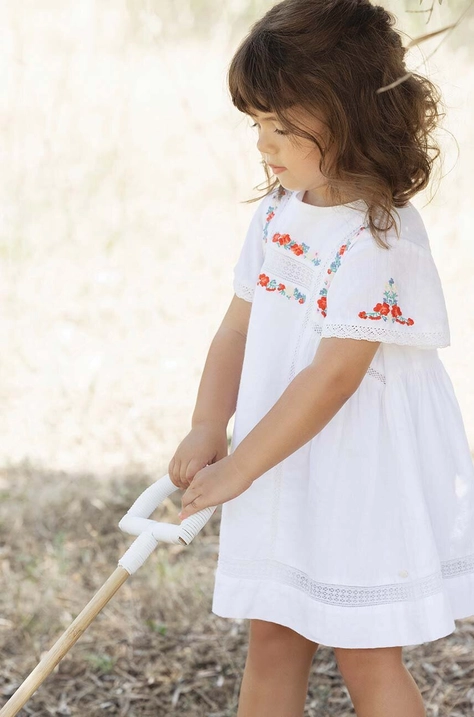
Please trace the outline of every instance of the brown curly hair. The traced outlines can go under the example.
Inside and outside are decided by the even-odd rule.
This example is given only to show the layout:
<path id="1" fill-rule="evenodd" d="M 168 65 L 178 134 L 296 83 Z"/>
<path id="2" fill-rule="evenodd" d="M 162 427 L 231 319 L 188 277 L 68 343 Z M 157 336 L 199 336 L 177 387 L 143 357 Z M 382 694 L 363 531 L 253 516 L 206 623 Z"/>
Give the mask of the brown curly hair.
<path id="1" fill-rule="evenodd" d="M 228 85 L 233 104 L 246 115 L 254 109 L 266 113 L 273 112 L 288 132 L 315 142 L 321 154 L 320 170 L 327 180 L 328 193 L 334 204 L 342 203 L 340 198 L 355 193 L 368 204 L 366 219 L 377 243 L 384 248 L 389 248 L 379 233 L 397 226 L 391 213 L 392 207 L 402 207 L 418 192 L 428 185 L 433 163 L 441 153 L 432 133 L 445 113 L 440 111 L 441 91 L 429 79 L 414 72 L 394 87 L 384 91 L 379 90 L 408 73 L 403 60 L 406 52 L 398 32 L 393 29 L 397 18 L 381 6 L 373 5 L 367 0 L 282 0 L 253 25 L 233 56 L 228 71 Z M 286 111 L 294 105 L 300 106 L 318 120 L 323 116 L 327 131 L 327 143 L 323 145 L 321 138 L 293 123 Z M 271 177 L 267 165 L 263 163 L 266 176 L 265 197 L 281 183 Z M 327 157 L 332 149 L 334 154 L 330 165 Z M 261 196 L 246 201 L 258 201 Z"/>

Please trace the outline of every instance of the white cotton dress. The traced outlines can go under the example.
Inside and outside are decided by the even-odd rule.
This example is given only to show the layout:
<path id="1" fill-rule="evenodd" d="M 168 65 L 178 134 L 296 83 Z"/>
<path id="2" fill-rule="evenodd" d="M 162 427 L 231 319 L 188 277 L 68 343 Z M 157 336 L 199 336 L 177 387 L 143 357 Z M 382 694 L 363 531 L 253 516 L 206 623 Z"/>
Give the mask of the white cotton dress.
<path id="1" fill-rule="evenodd" d="M 401 239 L 393 229 L 386 235 L 391 249 L 380 248 L 367 227 L 364 200 L 331 207 L 312 206 L 302 201 L 304 192 L 289 192 L 281 187 L 258 203 L 234 271 L 234 293 L 252 303 L 231 447 L 231 453 L 277 401 L 293 378 L 312 361 L 322 337 L 340 337 L 382 342 L 357 390 L 319 433 L 291 455 L 255 480 L 247 491 L 222 505 L 218 564 L 211 612 L 223 617 L 260 619 L 285 625 L 309 639 L 327 646 L 356 648 L 414 645 L 438 639 L 455 631 L 454 620 L 474 615 L 474 469 L 462 417 L 451 381 L 437 351 L 450 345 L 449 323 L 441 284 L 421 215 L 411 203 L 395 210 Z"/>

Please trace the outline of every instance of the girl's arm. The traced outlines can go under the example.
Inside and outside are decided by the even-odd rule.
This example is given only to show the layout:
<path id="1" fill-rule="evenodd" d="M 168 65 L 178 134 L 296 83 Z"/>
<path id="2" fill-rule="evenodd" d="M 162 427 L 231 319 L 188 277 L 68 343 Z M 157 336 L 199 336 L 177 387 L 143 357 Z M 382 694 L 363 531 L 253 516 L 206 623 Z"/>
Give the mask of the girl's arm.
<path id="1" fill-rule="evenodd" d="M 222 322 L 211 343 L 201 378 L 195 407 L 192 418 L 192 428 L 202 424 L 216 424 L 226 430 L 228 422 L 235 411 L 243 363 L 248 325 L 251 307 L 251 303 L 234 295 Z"/>
<path id="2" fill-rule="evenodd" d="M 321 340 L 312 363 L 297 374 L 271 409 L 239 444 L 232 454 L 239 472 L 248 479 L 254 480 L 296 451 L 322 430 L 359 386 L 381 342 L 332 337 Z"/>

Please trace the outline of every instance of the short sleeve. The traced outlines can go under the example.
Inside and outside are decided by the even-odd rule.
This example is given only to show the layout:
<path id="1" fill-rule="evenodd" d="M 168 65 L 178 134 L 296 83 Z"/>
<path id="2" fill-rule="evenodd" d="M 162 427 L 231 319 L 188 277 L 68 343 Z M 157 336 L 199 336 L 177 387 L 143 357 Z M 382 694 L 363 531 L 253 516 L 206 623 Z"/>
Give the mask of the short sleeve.
<path id="1" fill-rule="evenodd" d="M 422 245 L 402 237 L 389 239 L 390 249 L 384 249 L 378 245 L 367 229 L 360 237 L 335 264 L 337 268 L 328 286 L 326 297 L 323 301 L 324 315 L 321 337 L 342 337 L 406 345 L 429 349 L 446 347 L 450 345 L 449 323 L 441 281 L 429 245 Z"/>
<path id="2" fill-rule="evenodd" d="M 259 202 L 252 217 L 239 255 L 238 260 L 233 269 L 233 288 L 236 295 L 252 303 L 255 289 L 264 259 L 264 231 L 267 218 L 271 212 L 271 198 L 265 195 Z"/>

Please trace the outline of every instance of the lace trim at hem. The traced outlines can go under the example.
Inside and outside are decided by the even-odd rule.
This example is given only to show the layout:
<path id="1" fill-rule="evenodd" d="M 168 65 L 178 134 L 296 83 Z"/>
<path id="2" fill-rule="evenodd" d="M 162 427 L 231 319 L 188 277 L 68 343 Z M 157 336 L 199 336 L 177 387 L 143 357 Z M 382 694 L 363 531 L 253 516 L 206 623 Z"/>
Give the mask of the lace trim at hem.
<path id="1" fill-rule="evenodd" d="M 423 348 L 442 348 L 450 345 L 450 338 L 448 333 L 444 330 L 440 329 L 439 331 L 414 333 L 410 331 L 408 327 L 402 330 L 380 326 L 376 326 L 324 323 L 322 328 L 321 337 L 333 337 L 349 338 L 361 340 L 378 341 L 403 345 L 416 346 Z M 318 330 L 315 324 L 314 329 Z"/>
<path id="2" fill-rule="evenodd" d="M 237 279 L 234 279 L 233 286 L 234 291 L 237 296 L 252 303 L 255 289 L 255 286 L 251 286 L 246 283 L 241 281 Z"/>
<path id="3" fill-rule="evenodd" d="M 441 569 L 424 578 L 401 583 L 395 583 L 376 586 L 344 586 L 317 582 L 300 570 L 274 560 L 266 559 L 251 561 L 219 557 L 217 569 L 224 575 L 247 579 L 267 579 L 291 586 L 304 592 L 311 598 L 318 601 L 339 606 L 358 607 L 411 600 L 427 597 L 443 591 L 443 580 L 457 576 L 461 574 L 474 572 L 474 554 L 460 558 L 441 562 Z M 404 577 L 409 576 L 405 570 L 399 573 Z"/>

